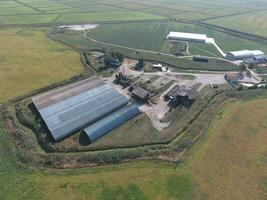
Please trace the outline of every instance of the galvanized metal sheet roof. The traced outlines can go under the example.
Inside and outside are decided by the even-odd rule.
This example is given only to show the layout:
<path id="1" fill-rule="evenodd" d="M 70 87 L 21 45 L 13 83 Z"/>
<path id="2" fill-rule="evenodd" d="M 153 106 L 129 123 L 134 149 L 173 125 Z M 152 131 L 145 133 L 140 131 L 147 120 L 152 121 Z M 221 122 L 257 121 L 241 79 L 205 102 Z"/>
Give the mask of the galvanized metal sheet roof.
<path id="1" fill-rule="evenodd" d="M 140 113 L 140 111 L 136 105 L 132 104 L 131 104 L 124 107 L 117 111 L 110 114 L 93 124 L 85 128 L 84 131 L 87 135 L 89 138 L 91 142 L 95 141 L 109 132 L 118 127 L 127 121 L 134 117 Z"/>
<path id="2" fill-rule="evenodd" d="M 128 99 L 124 96 L 120 94 L 113 88 L 109 85 L 105 84 L 93 88 L 89 88 L 80 93 L 79 93 L 50 105 L 50 104 L 46 107 L 40 107 L 39 112 L 51 133 L 54 139 L 57 141 L 80 129 L 122 107 L 128 103 Z"/>

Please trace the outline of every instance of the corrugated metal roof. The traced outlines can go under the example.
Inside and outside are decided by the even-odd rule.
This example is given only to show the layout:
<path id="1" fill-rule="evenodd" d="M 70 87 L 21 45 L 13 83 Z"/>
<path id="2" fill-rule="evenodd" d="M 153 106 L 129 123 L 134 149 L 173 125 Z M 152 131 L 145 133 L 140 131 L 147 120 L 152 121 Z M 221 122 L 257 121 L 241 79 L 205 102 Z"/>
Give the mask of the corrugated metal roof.
<path id="1" fill-rule="evenodd" d="M 57 141 L 80 129 L 122 107 L 128 103 L 128 99 L 124 96 L 120 94 L 114 89 L 110 86 L 106 84 L 101 85 L 93 88 L 90 87 L 82 92 L 66 98 L 56 102 L 45 107 L 39 107 L 42 109 L 38 109 L 38 103 L 37 108 L 39 112 L 51 133 L 54 139 Z M 56 95 L 60 95 L 62 93 L 55 93 Z M 52 99 L 56 96 L 50 96 Z"/>
<path id="2" fill-rule="evenodd" d="M 52 105 L 63 100 L 88 90 L 105 84 L 103 81 L 94 76 L 94 77 L 89 78 L 60 88 L 53 90 L 47 92 L 39 95 L 32 98 L 32 100 L 37 108 L 40 109 L 44 108 L 50 105 Z"/>
<path id="3" fill-rule="evenodd" d="M 132 104 L 130 104 L 111 114 L 99 120 L 95 123 L 85 128 L 84 131 L 89 138 L 91 142 L 95 141 L 109 132 L 118 127 L 127 121 L 134 117 L 140 113 L 140 111 L 136 105 Z"/>
<path id="4" fill-rule="evenodd" d="M 138 97 L 144 100 L 148 99 L 150 95 L 149 91 L 146 90 L 140 87 L 135 88 L 132 92 L 132 94 L 133 94 Z"/>

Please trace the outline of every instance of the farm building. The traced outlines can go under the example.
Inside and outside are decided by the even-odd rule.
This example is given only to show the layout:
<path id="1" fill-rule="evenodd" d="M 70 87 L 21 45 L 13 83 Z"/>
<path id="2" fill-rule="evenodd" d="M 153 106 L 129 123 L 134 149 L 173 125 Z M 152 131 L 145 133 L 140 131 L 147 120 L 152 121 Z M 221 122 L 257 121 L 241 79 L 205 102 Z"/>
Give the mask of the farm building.
<path id="1" fill-rule="evenodd" d="M 255 56 L 261 55 L 265 55 L 264 54 L 262 51 L 258 50 L 242 50 L 240 51 L 234 51 L 226 53 L 226 58 L 229 60 L 233 60 L 231 61 L 238 60 L 243 60 L 247 58 L 251 58 Z"/>
<path id="2" fill-rule="evenodd" d="M 207 40 L 208 39 L 206 35 L 202 34 L 187 33 L 181 32 L 170 32 L 168 36 L 167 35 L 167 39 L 173 42 L 181 41 L 192 42 L 198 42 L 205 43 Z"/>
<path id="3" fill-rule="evenodd" d="M 154 64 L 152 67 L 153 70 L 155 71 L 166 72 L 170 72 L 168 68 L 169 67 L 165 67 L 160 64 Z"/>
<path id="4" fill-rule="evenodd" d="M 87 135 L 90 142 L 94 142 L 95 141 L 107 133 L 118 127 L 127 121 L 136 116 L 140 113 L 140 111 L 137 106 L 133 104 L 130 104 L 114 112 L 106 117 L 101 119 L 95 123 L 91 125 L 90 125 L 83 130 L 86 135 Z"/>
<path id="5" fill-rule="evenodd" d="M 133 96 L 140 100 L 144 101 L 148 100 L 150 96 L 150 92 L 146 90 L 141 87 L 137 87 L 133 89 L 132 92 Z"/>
<path id="6" fill-rule="evenodd" d="M 183 86 L 175 85 L 164 97 L 165 101 L 169 101 L 169 105 L 173 107 L 177 106 L 179 104 L 184 105 L 186 106 L 191 104 L 197 97 L 199 95 L 197 91 L 193 89 L 184 87 Z"/>
<path id="7" fill-rule="evenodd" d="M 193 56 L 193 61 L 198 62 L 209 62 L 209 59 L 207 57 L 199 56 Z"/>
<path id="8" fill-rule="evenodd" d="M 56 142 L 79 130 L 107 116 L 111 113 L 127 105 L 129 100 L 125 96 L 120 94 L 116 90 L 99 79 L 94 77 L 76 83 L 32 98 L 34 104 L 52 135 Z"/>
<path id="9" fill-rule="evenodd" d="M 245 64 L 252 65 L 250 64 L 254 65 L 267 64 L 267 56 L 265 55 L 258 55 L 251 58 L 248 58 L 243 61 Z"/>

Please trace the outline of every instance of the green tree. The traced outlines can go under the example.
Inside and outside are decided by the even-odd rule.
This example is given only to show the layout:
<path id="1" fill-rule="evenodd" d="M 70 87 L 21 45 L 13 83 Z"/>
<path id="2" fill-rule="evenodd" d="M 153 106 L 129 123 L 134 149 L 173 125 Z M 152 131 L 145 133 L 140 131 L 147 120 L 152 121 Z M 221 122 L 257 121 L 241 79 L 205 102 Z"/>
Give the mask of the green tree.
<path id="1" fill-rule="evenodd" d="M 239 64 L 239 68 L 240 72 L 242 72 L 246 71 L 246 64 L 242 62 Z"/>

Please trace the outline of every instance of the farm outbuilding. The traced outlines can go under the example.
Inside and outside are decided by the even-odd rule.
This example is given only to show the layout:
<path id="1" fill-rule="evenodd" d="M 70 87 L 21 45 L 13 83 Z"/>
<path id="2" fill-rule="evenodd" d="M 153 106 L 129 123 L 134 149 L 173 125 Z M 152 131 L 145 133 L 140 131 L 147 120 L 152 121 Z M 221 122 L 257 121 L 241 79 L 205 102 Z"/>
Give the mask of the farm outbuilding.
<path id="1" fill-rule="evenodd" d="M 254 65 L 267 64 L 267 55 L 256 55 L 258 56 L 253 56 L 255 57 L 245 59 L 243 62 L 249 65 L 252 65 L 250 64 Z"/>
<path id="2" fill-rule="evenodd" d="M 234 51 L 226 53 L 226 58 L 229 60 L 233 60 L 231 61 L 238 60 L 243 60 L 247 58 L 251 58 L 255 56 L 261 55 L 265 55 L 263 54 L 265 53 L 259 50 L 242 50 L 240 51 Z"/>
<path id="3" fill-rule="evenodd" d="M 136 87 L 132 92 L 133 96 L 139 99 L 140 100 L 144 101 L 148 100 L 150 96 L 150 92 L 145 89 L 144 89 L 141 87 Z"/>
<path id="4" fill-rule="evenodd" d="M 109 132 L 116 128 L 120 126 L 127 121 L 138 115 L 140 111 L 137 106 L 133 104 L 130 104 L 120 109 L 101 119 L 95 123 L 91 125 L 90 125 L 83 130 L 86 135 L 87 135 L 90 142 L 94 142 L 95 141 Z"/>
<path id="5" fill-rule="evenodd" d="M 116 90 L 99 79 L 94 77 L 79 82 L 32 98 L 33 102 L 56 142 L 75 132 L 91 124 L 128 104 L 128 100 L 125 96 L 120 94 Z"/>
<path id="6" fill-rule="evenodd" d="M 199 95 L 199 93 L 195 90 L 191 88 L 187 88 L 184 86 L 175 85 L 164 97 L 165 101 L 169 101 L 169 105 L 172 106 L 176 106 L 179 104 L 187 106 L 191 104 Z"/>
<path id="7" fill-rule="evenodd" d="M 167 35 L 167 39 L 173 42 L 181 41 L 192 42 L 198 42 L 205 43 L 207 40 L 208 39 L 206 35 L 202 34 L 187 33 L 181 32 L 170 32 L 168 36 Z"/>

